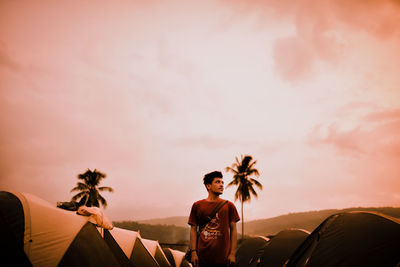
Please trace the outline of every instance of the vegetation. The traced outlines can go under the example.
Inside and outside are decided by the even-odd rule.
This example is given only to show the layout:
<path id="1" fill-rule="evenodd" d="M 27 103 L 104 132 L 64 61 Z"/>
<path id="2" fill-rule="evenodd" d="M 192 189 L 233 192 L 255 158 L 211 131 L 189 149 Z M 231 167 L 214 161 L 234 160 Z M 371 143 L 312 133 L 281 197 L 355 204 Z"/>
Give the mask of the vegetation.
<path id="1" fill-rule="evenodd" d="M 292 213 L 272 218 L 252 221 L 246 223 L 249 235 L 253 235 L 272 236 L 283 230 L 291 228 L 297 228 L 306 230 L 311 232 L 328 217 L 331 215 L 342 212 L 355 211 L 370 211 L 377 212 L 400 219 L 400 208 L 386 207 L 378 208 L 373 207 L 369 208 L 362 208 L 334 209 L 296 213 Z M 185 251 L 186 247 L 181 244 L 188 244 L 189 236 L 189 227 L 181 227 L 174 225 L 168 225 L 164 224 L 152 225 L 140 223 L 132 221 L 122 221 L 120 222 L 113 222 L 116 227 L 122 228 L 135 231 L 139 231 L 141 236 L 144 238 L 159 241 L 161 245 L 165 244 L 174 249 L 178 249 Z M 176 222 L 180 224 L 180 220 L 187 217 L 181 215 L 181 219 L 177 218 Z M 171 244 L 180 244 L 174 248 Z"/>
<path id="2" fill-rule="evenodd" d="M 230 167 L 226 167 L 226 171 L 234 173 L 233 180 L 229 183 L 227 187 L 235 185 L 237 186 L 237 190 L 235 193 L 235 200 L 240 199 L 241 203 L 241 207 L 242 233 L 242 239 L 244 236 L 244 215 L 243 206 L 245 202 L 250 202 L 251 198 L 251 195 L 253 195 L 257 198 L 257 194 L 253 186 L 257 186 L 262 191 L 262 184 L 255 179 L 250 176 L 259 176 L 259 171 L 253 166 L 258 162 L 253 160 L 252 156 L 246 155 L 245 157 L 241 156 L 241 160 L 240 163 L 236 156 L 236 162 Z"/>
<path id="3" fill-rule="evenodd" d="M 83 182 L 77 182 L 77 186 L 72 189 L 71 192 L 75 191 L 79 191 L 79 193 L 72 197 L 71 201 L 77 201 L 79 198 L 79 203 L 85 205 L 89 207 L 93 206 L 100 207 L 100 203 L 104 208 L 107 206 L 107 202 L 104 197 L 100 193 L 100 191 L 106 191 L 113 192 L 113 189 L 110 187 L 98 187 L 102 179 L 106 179 L 106 174 L 96 170 L 92 171 L 89 168 L 87 171 L 81 174 L 78 174 L 77 178 Z"/>
<path id="4" fill-rule="evenodd" d="M 183 227 L 188 227 L 188 216 L 174 216 L 172 217 L 160 218 L 144 220 L 139 220 L 138 223 L 141 224 L 160 225 L 173 225 Z"/>
<path id="5" fill-rule="evenodd" d="M 123 221 L 119 222 L 113 222 L 114 226 L 125 229 L 133 231 L 140 231 L 140 236 L 146 239 L 157 240 L 161 244 L 170 244 L 170 248 L 172 244 L 188 245 L 189 239 L 189 227 L 181 227 L 173 225 L 157 225 L 143 224 L 133 221 Z"/>

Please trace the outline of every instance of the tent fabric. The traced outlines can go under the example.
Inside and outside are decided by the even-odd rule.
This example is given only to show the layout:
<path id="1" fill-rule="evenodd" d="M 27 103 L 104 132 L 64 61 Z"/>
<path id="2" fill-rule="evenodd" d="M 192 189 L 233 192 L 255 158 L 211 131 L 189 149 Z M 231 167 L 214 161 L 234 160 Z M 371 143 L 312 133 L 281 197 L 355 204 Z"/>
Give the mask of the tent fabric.
<path id="1" fill-rule="evenodd" d="M 137 238 L 137 237 L 141 235 L 137 232 L 124 229 L 116 227 L 115 226 L 112 230 L 108 230 L 104 232 L 109 232 L 128 258 L 130 258 L 131 257 L 134 245 Z"/>
<path id="2" fill-rule="evenodd" d="M 86 217 L 76 215 L 75 213 L 56 208 L 49 203 L 33 195 L 25 193 L 12 193 L 18 197 L 22 204 L 25 216 L 25 223 L 24 250 L 31 262 L 35 266 L 56 266 L 60 261 L 63 256 L 74 239 L 76 235 L 87 221 Z"/>
<path id="3" fill-rule="evenodd" d="M 117 243 L 121 249 L 133 264 L 133 266 L 142 267 L 147 267 L 160 266 L 155 258 L 152 254 L 143 243 L 142 239 L 140 236 L 139 232 L 132 231 L 123 229 L 115 227 L 111 230 L 105 230 L 105 237 L 107 232 L 110 233 L 113 238 Z"/>
<path id="4" fill-rule="evenodd" d="M 163 248 L 163 251 L 167 258 L 171 264 L 172 267 L 177 267 L 172 253 L 172 249 L 168 248 Z"/>
<path id="5" fill-rule="evenodd" d="M 301 266 L 396 266 L 400 265 L 400 220 L 377 213 L 369 212 L 347 212 L 333 215 L 329 217 L 313 231 L 303 243 L 298 248 L 286 263 L 286 267 Z"/>
<path id="6" fill-rule="evenodd" d="M 122 266 L 116 258 L 113 253 L 104 241 L 95 226 L 91 223 L 87 222 L 83 228 L 81 229 L 58 265 L 58 267 L 79 266 Z"/>
<path id="7" fill-rule="evenodd" d="M 103 237 L 105 241 L 114 255 L 114 256 L 117 260 L 119 262 L 120 266 L 127 267 L 131 267 L 135 266 L 133 264 L 119 245 L 116 241 L 112 235 L 108 230 L 104 230 L 104 237 Z"/>
<path id="8" fill-rule="evenodd" d="M 130 259 L 136 267 L 159 267 L 159 265 L 155 259 L 147 249 L 143 243 L 140 237 L 138 237 L 135 242 Z"/>
<path id="9" fill-rule="evenodd" d="M 12 232 L 15 237 L 15 242 L 19 248 L 23 249 L 24 245 L 24 228 L 25 222 L 23 208 L 22 204 L 18 198 L 13 194 L 9 192 L 1 191 L 0 194 L 0 214 L 3 218 L 3 222 L 8 225 L 9 228 Z"/>
<path id="10" fill-rule="evenodd" d="M 252 264 L 259 254 L 262 253 L 264 248 L 267 244 L 269 240 L 269 238 L 262 236 L 259 236 L 255 237 L 251 237 L 244 239 L 238 248 L 236 252 L 236 266 L 239 267 L 246 267 Z"/>
<path id="11" fill-rule="evenodd" d="M 0 192 L 0 248 L 1 266 L 32 266 L 23 249 L 24 247 L 23 239 L 24 235 L 24 215 L 22 205 L 16 196 L 8 192 Z"/>
<path id="12" fill-rule="evenodd" d="M 300 229 L 287 229 L 280 232 L 272 238 L 265 247 L 262 254 L 257 261 L 259 261 L 258 267 L 282 267 L 302 242 L 309 236 L 310 232 Z"/>
<path id="13" fill-rule="evenodd" d="M 169 261 L 170 262 L 172 267 L 191 267 L 191 264 L 186 260 L 184 258 L 185 253 L 181 251 L 176 250 L 169 248 L 163 248 L 163 251 Z"/>
<path id="14" fill-rule="evenodd" d="M 52 266 L 101 266 L 105 263 L 110 263 L 110 266 L 119 266 L 113 255 L 93 224 L 88 221 L 88 217 L 78 215 L 74 212 L 64 210 L 60 209 L 41 199 L 28 193 L 10 192 L 0 192 L 0 208 L 2 225 L 14 225 L 10 227 L 14 240 L 17 246 L 13 252 L 18 254 L 18 247 L 27 257 L 29 264 L 35 266 L 43 267 Z M 14 207 L 18 211 L 10 212 L 10 206 Z M 14 264 L 14 266 L 25 266 L 22 264 Z"/>
<path id="15" fill-rule="evenodd" d="M 156 260 L 161 267 L 171 267 L 171 265 L 170 263 L 166 257 L 160 245 L 159 245 L 158 241 L 151 240 L 142 238 L 142 241 L 148 250 Z"/>

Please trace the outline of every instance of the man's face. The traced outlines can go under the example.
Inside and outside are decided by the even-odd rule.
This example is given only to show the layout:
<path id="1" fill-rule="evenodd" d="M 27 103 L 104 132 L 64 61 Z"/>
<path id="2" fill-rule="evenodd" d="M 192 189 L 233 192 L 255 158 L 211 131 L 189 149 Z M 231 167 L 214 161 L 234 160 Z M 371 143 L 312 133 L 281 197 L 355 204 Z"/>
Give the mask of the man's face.
<path id="1" fill-rule="evenodd" d="M 223 193 L 224 187 L 224 182 L 222 178 L 214 178 L 212 182 L 212 183 L 207 185 L 207 189 L 211 192 L 217 195 L 221 195 Z"/>

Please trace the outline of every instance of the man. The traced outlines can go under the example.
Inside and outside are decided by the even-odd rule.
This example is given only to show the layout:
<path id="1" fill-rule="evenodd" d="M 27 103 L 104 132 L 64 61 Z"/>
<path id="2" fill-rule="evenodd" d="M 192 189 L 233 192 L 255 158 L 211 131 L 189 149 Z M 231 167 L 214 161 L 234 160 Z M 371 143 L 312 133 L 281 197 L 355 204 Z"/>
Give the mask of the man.
<path id="1" fill-rule="evenodd" d="M 190 232 L 190 248 L 192 255 L 192 263 L 194 267 L 223 266 L 227 266 L 234 265 L 237 241 L 237 235 L 236 224 L 240 219 L 237 211 L 233 203 L 229 201 L 224 203 L 210 222 L 207 218 L 220 203 L 225 201 L 219 197 L 223 193 L 224 185 L 222 173 L 218 171 L 214 171 L 205 175 L 203 179 L 204 184 L 208 192 L 208 198 L 195 202 L 192 207 L 188 223 L 191 227 Z"/>

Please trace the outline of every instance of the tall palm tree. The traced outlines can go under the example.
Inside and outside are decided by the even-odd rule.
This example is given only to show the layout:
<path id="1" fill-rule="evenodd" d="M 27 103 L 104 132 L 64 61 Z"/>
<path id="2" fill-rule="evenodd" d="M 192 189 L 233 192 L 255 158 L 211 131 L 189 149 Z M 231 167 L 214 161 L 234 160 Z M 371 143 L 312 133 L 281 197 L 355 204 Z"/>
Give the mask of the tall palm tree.
<path id="1" fill-rule="evenodd" d="M 226 172 L 233 172 L 233 180 L 226 186 L 229 187 L 235 185 L 238 187 L 235 193 L 235 201 L 240 198 L 241 204 L 242 232 L 242 241 L 244 237 L 244 217 L 243 206 L 245 202 L 250 202 L 251 198 L 251 195 L 253 195 L 257 198 L 258 197 L 257 193 L 253 187 L 255 185 L 262 191 L 262 184 L 255 179 L 250 176 L 259 176 L 259 172 L 254 166 L 257 162 L 255 159 L 254 162 L 252 156 L 246 155 L 245 156 L 241 155 L 241 160 L 240 162 L 236 156 L 236 162 L 230 167 L 226 167 Z"/>
<path id="2" fill-rule="evenodd" d="M 71 192 L 76 191 L 80 191 L 79 193 L 72 197 L 71 201 L 75 201 L 78 199 L 80 199 L 79 203 L 88 206 L 88 207 L 93 206 L 99 207 L 101 203 L 104 208 L 107 206 L 107 202 L 104 197 L 100 195 L 100 191 L 106 191 L 113 192 L 113 189 L 110 187 L 98 187 L 102 179 L 106 179 L 106 174 L 96 170 L 92 171 L 88 168 L 87 171 L 78 175 L 77 178 L 84 182 L 77 182 L 77 186 L 72 189 Z"/>

